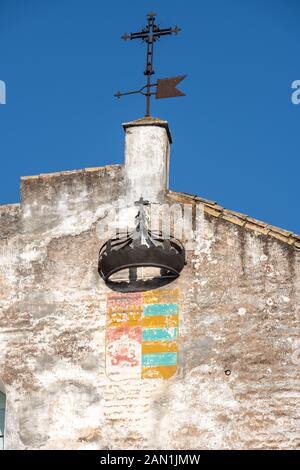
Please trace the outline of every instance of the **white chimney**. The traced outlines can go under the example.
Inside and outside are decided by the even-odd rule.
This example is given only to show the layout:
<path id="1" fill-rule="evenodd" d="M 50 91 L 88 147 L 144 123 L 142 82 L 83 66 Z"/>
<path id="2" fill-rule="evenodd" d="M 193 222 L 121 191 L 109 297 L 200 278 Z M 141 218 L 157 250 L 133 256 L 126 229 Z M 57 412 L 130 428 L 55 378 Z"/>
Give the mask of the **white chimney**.
<path id="1" fill-rule="evenodd" d="M 127 199 L 128 203 L 132 203 L 142 197 L 150 202 L 161 202 L 164 192 L 168 189 L 169 179 L 169 169 L 170 147 L 172 140 L 167 121 L 151 117 L 146 117 L 141 119 L 123 124 L 125 132 L 125 179 Z"/>

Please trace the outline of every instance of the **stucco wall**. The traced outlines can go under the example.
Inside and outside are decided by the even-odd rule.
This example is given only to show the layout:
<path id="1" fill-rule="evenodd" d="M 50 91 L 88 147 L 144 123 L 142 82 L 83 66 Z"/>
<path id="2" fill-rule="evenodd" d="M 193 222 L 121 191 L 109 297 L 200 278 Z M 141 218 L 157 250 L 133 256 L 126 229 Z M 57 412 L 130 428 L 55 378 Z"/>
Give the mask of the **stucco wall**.
<path id="1" fill-rule="evenodd" d="M 177 374 L 169 379 L 136 379 L 113 381 L 107 376 L 105 368 L 106 302 L 110 292 L 97 273 L 98 252 L 101 244 L 97 230 L 97 222 L 103 215 L 103 209 L 125 194 L 123 167 L 115 167 L 22 179 L 21 205 L 1 207 L 0 215 L 0 373 L 7 395 L 6 448 L 69 448 L 73 449 L 150 448 L 186 449 L 191 448 L 300 448 L 300 397 L 299 308 L 300 284 L 299 251 L 294 247 L 268 236 L 256 233 L 227 221 L 205 214 L 204 233 L 197 233 L 198 243 L 193 251 L 188 251 L 188 262 L 180 277 L 171 287 L 179 289 L 179 354 Z"/>

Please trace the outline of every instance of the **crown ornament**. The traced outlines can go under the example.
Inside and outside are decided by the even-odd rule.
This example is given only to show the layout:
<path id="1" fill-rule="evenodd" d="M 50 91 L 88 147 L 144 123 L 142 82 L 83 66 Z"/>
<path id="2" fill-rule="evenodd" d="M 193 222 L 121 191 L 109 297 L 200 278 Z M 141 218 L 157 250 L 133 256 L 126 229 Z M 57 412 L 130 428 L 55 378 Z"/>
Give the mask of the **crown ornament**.
<path id="1" fill-rule="evenodd" d="M 144 206 L 150 203 L 141 198 L 134 204 L 140 207 L 135 219 L 135 227 L 131 233 L 121 234 L 106 241 L 101 248 L 99 254 L 98 270 L 99 274 L 106 284 L 110 289 L 122 292 L 137 292 L 155 289 L 168 284 L 178 278 L 185 264 L 185 249 L 181 242 L 172 236 L 164 237 L 163 231 L 151 231 L 148 227 L 148 219 Z"/>

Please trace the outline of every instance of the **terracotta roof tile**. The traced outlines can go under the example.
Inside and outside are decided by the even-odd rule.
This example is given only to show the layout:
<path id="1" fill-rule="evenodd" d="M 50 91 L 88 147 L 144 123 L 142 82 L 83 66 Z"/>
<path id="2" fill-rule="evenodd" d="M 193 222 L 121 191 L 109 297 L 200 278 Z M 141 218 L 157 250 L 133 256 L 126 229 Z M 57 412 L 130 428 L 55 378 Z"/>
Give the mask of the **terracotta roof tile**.
<path id="1" fill-rule="evenodd" d="M 219 206 L 216 202 L 207 200 L 187 193 L 178 192 L 169 190 L 167 195 L 172 199 L 183 203 L 188 200 L 191 203 L 200 203 L 204 204 L 204 209 L 206 213 L 215 217 L 221 218 L 237 225 L 242 226 L 247 229 L 273 237 L 295 247 L 295 248 L 300 249 L 300 236 L 290 231 L 273 226 L 238 212 L 232 211 Z"/>

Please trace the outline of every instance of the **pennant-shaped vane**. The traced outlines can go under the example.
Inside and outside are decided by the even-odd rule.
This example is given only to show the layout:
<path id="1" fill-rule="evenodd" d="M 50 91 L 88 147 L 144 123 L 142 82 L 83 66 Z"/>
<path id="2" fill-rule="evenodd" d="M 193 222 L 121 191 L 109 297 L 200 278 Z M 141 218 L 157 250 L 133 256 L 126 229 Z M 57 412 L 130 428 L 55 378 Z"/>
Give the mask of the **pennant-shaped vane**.
<path id="1" fill-rule="evenodd" d="M 175 97 L 180 96 L 185 96 L 185 93 L 184 93 L 180 90 L 176 88 L 178 84 L 179 83 L 186 78 L 187 75 L 183 75 L 181 76 L 166 78 L 157 80 L 156 89 L 156 93 L 155 95 L 156 99 L 167 98 Z"/>

